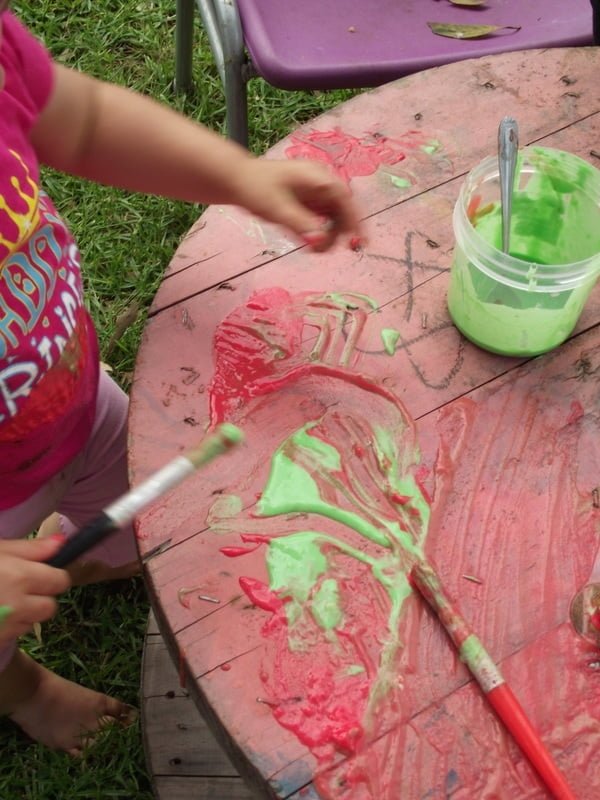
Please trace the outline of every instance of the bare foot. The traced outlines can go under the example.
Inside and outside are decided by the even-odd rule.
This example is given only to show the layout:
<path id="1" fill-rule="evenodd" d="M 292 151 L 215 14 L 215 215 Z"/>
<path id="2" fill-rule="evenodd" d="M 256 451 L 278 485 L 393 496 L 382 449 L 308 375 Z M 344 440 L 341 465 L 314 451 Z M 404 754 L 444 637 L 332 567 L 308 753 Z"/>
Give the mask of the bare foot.
<path id="1" fill-rule="evenodd" d="M 80 686 L 47 670 L 21 651 L 17 651 L 10 664 L 0 676 L 0 712 L 5 713 L 32 739 L 53 749 L 65 751 L 74 756 L 80 755 L 84 747 L 92 741 L 95 734 L 105 726 L 116 722 L 124 726 L 132 723 L 136 716 L 135 710 L 118 700 Z"/>
<path id="2" fill-rule="evenodd" d="M 112 581 L 126 579 L 133 577 L 141 573 L 141 566 L 138 560 L 118 567 L 112 567 L 100 561 L 77 561 L 65 568 L 70 575 L 73 586 L 83 586 L 94 583 Z"/>
<path id="3" fill-rule="evenodd" d="M 58 513 L 54 512 L 41 523 L 38 530 L 37 536 L 41 538 L 56 534 L 61 532 L 60 518 Z"/>

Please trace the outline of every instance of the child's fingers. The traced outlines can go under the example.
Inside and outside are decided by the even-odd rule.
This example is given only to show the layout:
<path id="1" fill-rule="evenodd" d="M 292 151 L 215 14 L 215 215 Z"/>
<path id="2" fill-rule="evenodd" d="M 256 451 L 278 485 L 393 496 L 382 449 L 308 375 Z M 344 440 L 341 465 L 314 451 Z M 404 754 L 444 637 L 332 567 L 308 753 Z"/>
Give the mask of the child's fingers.
<path id="1" fill-rule="evenodd" d="M 24 577 L 23 585 L 26 593 L 30 595 L 39 596 L 52 596 L 60 594 L 70 588 L 71 582 L 69 574 L 64 570 L 48 566 L 48 565 L 35 562 L 31 562 L 28 566 L 26 575 Z"/>
<path id="2" fill-rule="evenodd" d="M 280 205 L 277 212 L 278 222 L 296 233 L 304 242 L 315 250 L 326 250 L 334 243 L 340 234 L 352 232 L 360 236 L 360 226 L 354 222 L 354 215 L 352 211 L 348 213 L 342 206 L 329 202 L 325 198 L 317 196 L 297 196 L 290 199 L 288 203 Z"/>
<path id="3" fill-rule="evenodd" d="M 53 555 L 62 543 L 56 541 L 16 540 L 8 542 L 1 542 L 0 553 L 0 602 L 5 602 L 11 591 L 26 595 L 56 595 L 62 593 L 72 586 L 69 574 L 66 570 L 56 568 L 40 562 Z"/>
<path id="4" fill-rule="evenodd" d="M 14 611 L 14 617 L 13 624 L 23 626 L 28 630 L 36 622 L 45 622 L 54 616 L 58 608 L 58 604 L 54 597 L 44 596 L 29 595 L 21 602 L 18 612 Z"/>
<path id="5" fill-rule="evenodd" d="M 58 607 L 57 601 L 52 597 L 46 597 L 29 595 L 19 597 L 14 601 L 15 607 L 4 606 L 0 607 L 7 612 L 0 623 L 0 644 L 10 641 L 30 631 L 35 623 L 41 623 L 50 619 L 56 614 Z"/>
<path id="6" fill-rule="evenodd" d="M 316 189 L 314 196 L 314 201 L 332 223 L 336 231 L 340 233 L 353 233 L 359 236 L 361 226 L 350 190 L 346 185 L 338 181 L 330 181 Z"/>
<path id="7" fill-rule="evenodd" d="M 324 215 L 313 210 L 307 200 L 293 191 L 288 190 L 285 194 L 281 193 L 282 197 L 277 206 L 273 208 L 270 216 L 273 221 L 286 227 L 313 247 L 316 239 L 320 242 L 328 237 L 324 227 Z"/>
<path id="8" fill-rule="evenodd" d="M 40 623 L 48 620 L 56 613 L 58 606 L 57 602 L 51 597 L 27 596 L 20 599 L 15 608 L 4 606 L 0 607 L 4 613 L 0 622 L 0 643 L 6 642 L 19 637 L 31 630 L 35 622 Z"/>
<path id="9" fill-rule="evenodd" d="M 315 250 L 324 250 L 331 246 L 340 234 L 351 234 L 358 239 L 363 238 L 358 212 L 348 186 L 320 163 L 305 161 L 266 161 L 250 159 L 243 184 L 239 191 L 239 203 L 268 221 L 285 226 Z"/>
<path id="10" fill-rule="evenodd" d="M 344 185 L 337 182 L 325 184 L 310 192 L 304 201 L 309 208 L 319 214 L 320 225 L 317 230 L 305 230 L 301 232 L 303 240 L 317 251 L 327 250 L 336 240 L 340 234 L 353 234 L 353 238 L 362 241 L 365 237 L 350 194 Z"/>
<path id="11" fill-rule="evenodd" d="M 21 539 L 3 540 L 0 544 L 0 554 L 4 556 L 10 556 L 36 562 L 44 561 L 48 559 L 56 553 L 64 543 L 65 537 L 59 534 L 56 534 L 39 539 Z"/>

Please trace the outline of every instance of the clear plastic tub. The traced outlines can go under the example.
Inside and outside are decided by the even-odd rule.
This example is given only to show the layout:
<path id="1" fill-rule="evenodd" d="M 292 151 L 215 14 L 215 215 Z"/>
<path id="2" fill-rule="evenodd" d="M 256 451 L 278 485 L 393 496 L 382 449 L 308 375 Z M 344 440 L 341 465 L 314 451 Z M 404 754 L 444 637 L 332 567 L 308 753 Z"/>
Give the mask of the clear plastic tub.
<path id="1" fill-rule="evenodd" d="M 600 273 L 600 172 L 584 160 L 567 152 L 532 146 L 519 151 L 513 198 L 509 255 L 503 253 L 498 158 L 488 157 L 469 173 L 455 205 L 453 223 L 456 241 L 448 294 L 448 306 L 453 322 L 466 337 L 482 348 L 505 355 L 530 356 L 548 351 L 562 343 L 575 327 L 587 298 Z"/>

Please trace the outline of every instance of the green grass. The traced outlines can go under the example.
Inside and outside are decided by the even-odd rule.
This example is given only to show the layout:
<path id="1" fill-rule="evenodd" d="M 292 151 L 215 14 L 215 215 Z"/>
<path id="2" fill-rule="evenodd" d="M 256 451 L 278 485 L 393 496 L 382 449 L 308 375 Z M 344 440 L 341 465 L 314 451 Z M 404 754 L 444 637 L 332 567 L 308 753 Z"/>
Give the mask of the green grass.
<path id="1" fill-rule="evenodd" d="M 118 316 L 136 301 L 143 311 L 107 356 L 118 382 L 128 387 L 146 309 L 181 238 L 199 214 L 200 208 L 162 199 L 136 196 L 44 171 L 44 186 L 73 230 L 82 252 L 88 305 L 95 320 L 104 356 Z M 174 106 L 211 127 L 222 131 L 224 120 L 224 98 L 207 42 L 197 20 L 194 69 L 195 89 L 188 98 L 176 98 L 171 90 L 174 67 L 174 0 L 31 0 L 12 3 L 20 16 L 47 45 L 56 59 L 104 79 L 127 85 Z M 43 627 L 43 644 L 29 637 L 22 644 L 34 657 L 63 676 L 138 705 L 140 659 L 148 605 L 140 579 L 113 586 L 104 585 L 73 590 L 61 600 L 59 616 Z M 66 756 L 29 743 L 8 721 L 0 721 L 0 800 L 71 800 L 75 798 L 125 798 L 129 800 L 150 800 L 152 795 L 143 754 L 139 727 L 108 731 L 81 761 L 73 762 Z M 288 133 L 290 129 L 349 97 L 353 92 L 323 92 L 284 93 L 254 79 L 249 85 L 251 149 L 259 155 Z"/>

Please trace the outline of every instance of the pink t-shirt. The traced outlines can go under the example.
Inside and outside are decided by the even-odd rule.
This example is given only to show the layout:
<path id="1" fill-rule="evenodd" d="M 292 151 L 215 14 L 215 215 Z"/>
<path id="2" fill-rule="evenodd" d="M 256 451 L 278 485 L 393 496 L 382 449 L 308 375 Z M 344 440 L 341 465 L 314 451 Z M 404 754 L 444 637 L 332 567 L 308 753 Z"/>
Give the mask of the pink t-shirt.
<path id="1" fill-rule="evenodd" d="M 31 495 L 78 454 L 90 433 L 94 415 L 99 366 L 97 342 L 93 326 L 83 303 L 79 250 L 48 197 L 40 190 L 38 161 L 28 136 L 51 93 L 53 72 L 50 57 L 41 45 L 8 11 L 1 16 L 0 63 L 5 76 L 0 89 L 0 509 L 15 506 Z"/>

